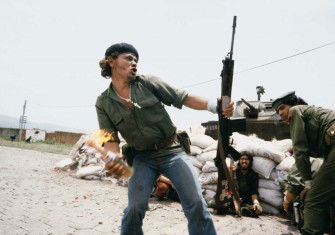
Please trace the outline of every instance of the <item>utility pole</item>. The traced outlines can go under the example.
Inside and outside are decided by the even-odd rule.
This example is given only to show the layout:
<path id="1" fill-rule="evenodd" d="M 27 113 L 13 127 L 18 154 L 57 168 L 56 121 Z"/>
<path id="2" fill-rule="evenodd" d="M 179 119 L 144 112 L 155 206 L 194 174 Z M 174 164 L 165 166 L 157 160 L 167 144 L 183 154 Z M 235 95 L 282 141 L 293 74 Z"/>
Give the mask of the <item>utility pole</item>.
<path id="1" fill-rule="evenodd" d="M 21 141 L 22 135 L 22 130 L 25 129 L 25 126 L 27 122 L 27 116 L 25 116 L 26 105 L 27 101 L 25 100 L 23 107 L 23 113 L 20 117 L 19 124 L 19 139 L 17 140 Z"/>

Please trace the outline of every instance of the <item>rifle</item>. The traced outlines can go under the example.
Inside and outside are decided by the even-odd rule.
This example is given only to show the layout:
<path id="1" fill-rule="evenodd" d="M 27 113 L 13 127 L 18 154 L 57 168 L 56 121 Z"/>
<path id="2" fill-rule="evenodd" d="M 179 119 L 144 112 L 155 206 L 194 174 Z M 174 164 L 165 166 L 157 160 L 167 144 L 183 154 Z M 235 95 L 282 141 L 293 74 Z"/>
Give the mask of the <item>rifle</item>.
<path id="1" fill-rule="evenodd" d="M 215 164 L 218 169 L 218 178 L 217 189 L 215 197 L 215 203 L 218 214 L 225 213 L 227 212 L 226 205 L 226 200 L 222 196 L 223 192 L 226 188 L 224 181 L 227 181 L 228 187 L 232 194 L 236 214 L 240 216 L 241 215 L 240 206 L 240 197 L 236 186 L 233 181 L 233 176 L 229 171 L 226 162 L 226 157 L 230 157 L 236 161 L 240 158 L 240 153 L 231 146 L 229 142 L 229 138 L 234 131 L 244 131 L 246 124 L 245 118 L 229 119 L 222 115 L 222 110 L 230 103 L 233 77 L 234 61 L 232 58 L 236 23 L 236 16 L 234 16 L 232 38 L 230 51 L 222 62 L 223 62 L 223 68 L 221 74 L 222 81 L 221 86 L 221 99 L 218 100 L 218 120 L 219 118 L 218 127 L 218 143 L 217 154 L 215 160 Z"/>

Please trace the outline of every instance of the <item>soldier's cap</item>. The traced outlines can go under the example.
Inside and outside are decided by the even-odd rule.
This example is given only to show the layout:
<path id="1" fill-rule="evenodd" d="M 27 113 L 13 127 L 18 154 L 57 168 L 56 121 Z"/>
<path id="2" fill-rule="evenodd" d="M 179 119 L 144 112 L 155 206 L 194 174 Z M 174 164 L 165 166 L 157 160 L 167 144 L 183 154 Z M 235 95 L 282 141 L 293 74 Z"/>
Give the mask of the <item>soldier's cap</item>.
<path id="1" fill-rule="evenodd" d="M 139 59 L 138 51 L 136 49 L 133 45 L 127 43 L 121 42 L 123 43 L 118 43 L 114 44 L 108 48 L 107 49 L 105 53 L 105 59 L 110 56 L 113 54 L 111 53 L 117 52 L 121 54 L 124 53 L 130 53 L 134 55 Z"/>
<path id="2" fill-rule="evenodd" d="M 292 99 L 295 95 L 295 91 L 291 91 L 289 92 L 284 94 L 279 97 L 272 102 L 272 107 L 275 111 L 281 104 L 285 104 L 288 101 Z"/>

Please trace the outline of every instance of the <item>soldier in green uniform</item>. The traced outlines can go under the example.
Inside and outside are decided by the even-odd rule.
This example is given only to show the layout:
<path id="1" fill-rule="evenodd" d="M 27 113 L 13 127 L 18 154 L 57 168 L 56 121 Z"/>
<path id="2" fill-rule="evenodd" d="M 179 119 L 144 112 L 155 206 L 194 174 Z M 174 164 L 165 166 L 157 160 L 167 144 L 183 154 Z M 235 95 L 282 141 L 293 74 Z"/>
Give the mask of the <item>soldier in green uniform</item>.
<path id="1" fill-rule="evenodd" d="M 296 162 L 297 168 L 304 182 L 304 188 L 300 195 L 303 200 L 306 194 L 304 202 L 304 225 L 302 229 L 302 234 L 323 234 L 326 228 L 325 219 L 330 206 L 335 206 L 335 111 L 313 106 L 307 105 L 302 99 L 297 97 L 293 91 L 277 99 L 273 103 L 273 107 L 280 116 L 283 121 L 289 122 L 290 128 L 290 132 L 293 144 L 293 152 Z M 324 162 L 312 182 L 311 163 L 310 165 L 309 156 L 319 157 L 324 158 Z"/>
<path id="2" fill-rule="evenodd" d="M 175 187 L 179 197 L 185 214 L 188 220 L 188 229 L 190 234 L 216 234 L 212 220 L 202 195 L 196 173 L 191 163 L 186 160 L 185 153 L 177 140 L 176 129 L 163 105 L 172 105 L 180 109 L 184 105 L 190 108 L 200 110 L 208 110 L 212 112 L 217 112 L 216 102 L 210 102 L 205 99 L 189 94 L 185 91 L 174 88 L 157 77 L 151 76 L 137 75 L 137 65 L 139 57 L 137 50 L 131 45 L 126 43 L 119 43 L 113 45 L 106 50 L 104 59 L 100 61 L 101 73 L 103 77 L 111 79 L 110 87 L 97 98 L 96 107 L 100 129 L 105 129 L 113 135 L 115 141 L 105 146 L 115 153 L 119 153 L 119 144 L 118 131 L 134 150 L 134 159 L 132 165 L 134 173 L 128 183 L 128 205 L 124 212 L 121 229 L 121 234 L 143 234 L 142 227 L 142 222 L 148 207 L 148 201 L 155 181 L 159 175 L 163 174 L 170 179 Z M 108 169 L 116 175 L 120 175 L 124 169 L 121 164 L 115 164 Z M 233 111 L 233 102 L 225 108 L 223 114 L 230 118 Z M 122 157 L 120 153 L 118 157 Z"/>

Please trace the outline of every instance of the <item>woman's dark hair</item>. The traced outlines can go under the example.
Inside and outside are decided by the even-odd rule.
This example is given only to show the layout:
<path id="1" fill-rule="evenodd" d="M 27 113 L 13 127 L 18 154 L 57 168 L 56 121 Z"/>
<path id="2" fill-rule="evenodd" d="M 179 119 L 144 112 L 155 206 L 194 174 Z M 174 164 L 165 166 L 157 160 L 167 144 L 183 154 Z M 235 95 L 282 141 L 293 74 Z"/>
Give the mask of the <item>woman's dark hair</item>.
<path id="1" fill-rule="evenodd" d="M 293 95 L 291 98 L 283 102 L 283 104 L 290 105 L 290 106 L 301 105 L 308 105 L 308 103 L 301 98 L 296 96 L 297 95 Z"/>
<path id="2" fill-rule="evenodd" d="M 253 164 L 253 156 L 247 153 L 241 153 L 241 157 L 240 158 L 243 156 L 247 156 L 249 160 L 250 164 L 249 162 L 249 167 L 247 168 L 251 169 Z M 237 166 L 239 169 L 240 167 L 240 161 L 239 159 Z"/>
<path id="3" fill-rule="evenodd" d="M 112 77 L 112 70 L 109 64 L 108 63 L 108 58 L 104 58 L 106 59 L 103 59 L 99 61 L 99 65 L 101 69 L 101 76 L 107 79 Z M 115 52 L 113 53 L 112 53 L 110 57 L 113 57 L 111 58 L 116 59 L 119 55 L 121 53 Z"/>

